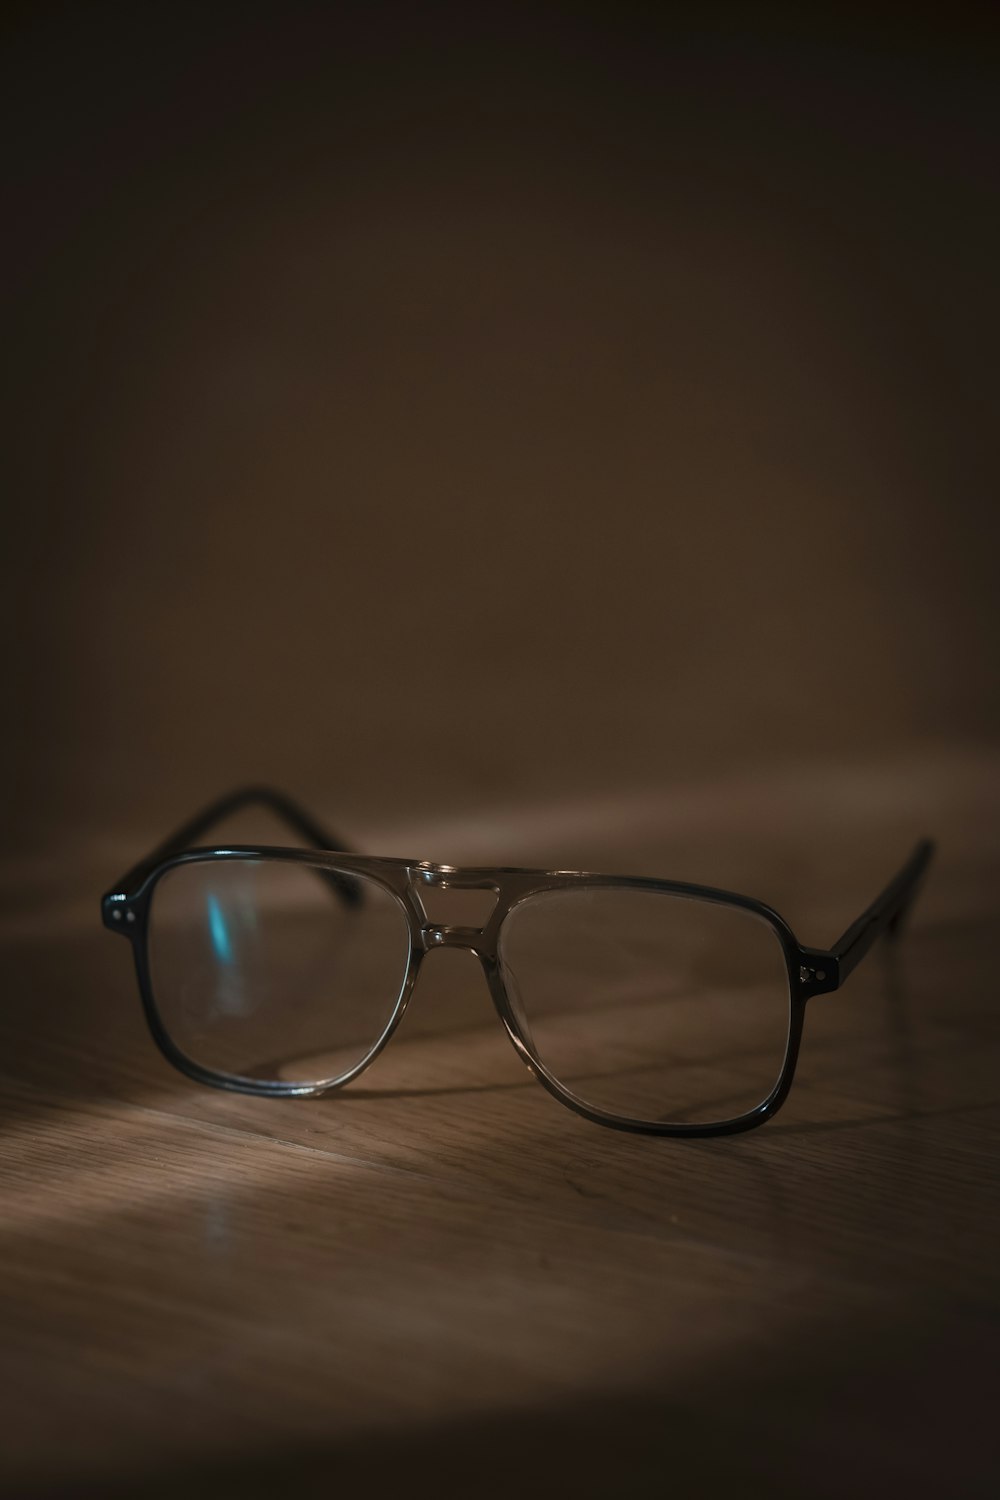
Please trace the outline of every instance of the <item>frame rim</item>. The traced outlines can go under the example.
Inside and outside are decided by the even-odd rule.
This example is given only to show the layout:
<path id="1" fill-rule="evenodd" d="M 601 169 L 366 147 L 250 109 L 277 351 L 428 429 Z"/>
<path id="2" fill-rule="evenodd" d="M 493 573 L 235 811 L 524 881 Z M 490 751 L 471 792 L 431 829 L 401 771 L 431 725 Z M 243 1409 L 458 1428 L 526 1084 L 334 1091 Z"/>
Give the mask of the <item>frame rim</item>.
<path id="1" fill-rule="evenodd" d="M 765 902 L 726 889 L 656 877 L 617 875 L 581 870 L 556 870 L 517 866 L 458 866 L 405 858 L 269 845 L 229 844 L 194 848 L 166 856 L 133 881 L 125 880 L 101 900 L 105 926 L 131 940 L 143 1010 L 154 1041 L 168 1062 L 192 1080 L 224 1090 L 262 1097 L 320 1097 L 343 1089 L 374 1062 L 395 1032 L 410 1002 L 425 954 L 436 946 L 461 947 L 473 952 L 481 964 L 494 1007 L 509 1041 L 528 1070 L 557 1101 L 589 1121 L 628 1133 L 680 1137 L 707 1137 L 745 1132 L 773 1117 L 786 1100 L 793 1081 L 800 1048 L 806 1004 L 811 995 L 837 987 L 836 960 L 832 953 L 801 946 L 786 920 Z M 647 1121 L 600 1110 L 575 1096 L 549 1072 L 523 1035 L 503 980 L 498 939 L 507 916 L 519 905 L 539 893 L 591 886 L 642 890 L 734 907 L 762 918 L 776 935 L 785 963 L 788 982 L 789 1019 L 785 1055 L 774 1087 L 758 1106 L 730 1119 L 703 1123 Z M 149 918 L 155 887 L 169 871 L 189 864 L 219 860 L 292 862 L 372 880 L 395 898 L 406 920 L 409 938 L 407 967 L 391 1015 L 377 1042 L 357 1065 L 336 1079 L 306 1084 L 253 1079 L 204 1067 L 179 1049 L 160 1017 L 154 994 L 148 952 Z M 443 888 L 495 890 L 496 906 L 481 928 L 448 927 L 431 922 L 419 898 L 420 884 Z"/>

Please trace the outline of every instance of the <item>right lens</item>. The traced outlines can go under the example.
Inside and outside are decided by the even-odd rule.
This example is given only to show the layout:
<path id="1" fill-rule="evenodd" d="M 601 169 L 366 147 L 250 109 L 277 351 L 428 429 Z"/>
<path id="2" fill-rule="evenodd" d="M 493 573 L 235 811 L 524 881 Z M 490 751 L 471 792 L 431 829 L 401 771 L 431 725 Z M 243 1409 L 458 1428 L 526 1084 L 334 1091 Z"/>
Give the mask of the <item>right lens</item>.
<path id="1" fill-rule="evenodd" d="M 729 1121 L 753 1110 L 770 1095 L 782 1071 L 790 1028 L 790 995 L 784 954 L 774 929 L 764 918 L 737 905 L 640 887 L 581 884 L 531 895 L 510 910 L 501 927 L 498 949 L 504 984 L 524 1036 L 537 1059 L 561 1086 L 593 1109 L 638 1122 L 709 1124 Z"/>
<path id="2" fill-rule="evenodd" d="M 162 1024 L 175 1045 L 192 1063 L 231 1077 L 312 1086 L 338 1080 L 361 1064 L 379 1044 L 397 1008 L 407 972 L 410 948 L 408 921 L 399 899 L 376 881 L 347 872 L 339 882 L 322 866 L 290 860 L 226 858 L 193 861 L 170 867 L 154 886 L 149 916 L 148 949 L 153 999 Z"/>

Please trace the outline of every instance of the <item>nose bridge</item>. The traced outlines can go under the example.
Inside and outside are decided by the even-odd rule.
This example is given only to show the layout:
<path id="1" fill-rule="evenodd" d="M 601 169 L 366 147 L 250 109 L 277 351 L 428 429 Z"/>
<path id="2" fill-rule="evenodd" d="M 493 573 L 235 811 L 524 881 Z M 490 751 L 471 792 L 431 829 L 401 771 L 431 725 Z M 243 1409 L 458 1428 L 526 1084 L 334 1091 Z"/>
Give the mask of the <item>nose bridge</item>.
<path id="1" fill-rule="evenodd" d="M 481 951 L 483 934 L 481 928 L 435 924 L 427 924 L 422 927 L 421 932 L 425 952 L 437 948 L 464 948 L 477 954 Z"/>
<path id="2" fill-rule="evenodd" d="M 463 948 L 479 954 L 482 950 L 483 931 L 499 896 L 499 887 L 494 879 L 480 871 L 464 870 L 453 866 L 424 863 L 410 870 L 411 893 L 423 920 L 420 928 L 424 951 L 442 947 Z M 490 909 L 480 917 L 483 902 L 473 903 L 480 909 L 473 914 L 479 916 L 481 925 L 471 925 L 466 921 L 440 920 L 428 913 L 426 898 L 434 891 L 435 897 L 433 904 L 436 909 L 449 904 L 437 899 L 437 894 L 454 890 L 458 895 L 456 916 L 462 916 L 470 903 L 461 899 L 463 893 L 482 893 Z"/>

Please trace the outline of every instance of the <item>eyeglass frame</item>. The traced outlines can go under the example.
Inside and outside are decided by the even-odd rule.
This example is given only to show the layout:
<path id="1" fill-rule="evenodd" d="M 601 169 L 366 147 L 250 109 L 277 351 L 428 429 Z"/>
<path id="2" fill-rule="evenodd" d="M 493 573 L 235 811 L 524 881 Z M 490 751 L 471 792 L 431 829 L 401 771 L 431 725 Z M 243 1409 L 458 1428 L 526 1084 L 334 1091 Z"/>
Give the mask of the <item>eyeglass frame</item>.
<path id="1" fill-rule="evenodd" d="M 787 1099 L 794 1078 L 808 1000 L 837 991 L 880 937 L 897 938 L 936 848 L 931 840 L 922 838 L 898 873 L 829 949 L 801 945 L 785 918 L 761 900 L 714 887 L 657 878 L 516 867 L 459 866 L 395 857 L 361 855 L 349 849 L 291 798 L 269 786 L 239 788 L 205 807 L 122 876 L 100 900 L 104 926 L 131 941 L 144 1014 L 155 1043 L 168 1061 L 191 1080 L 221 1089 L 264 1097 L 317 1097 L 343 1088 L 372 1064 L 390 1040 L 407 1008 L 425 956 L 434 949 L 448 947 L 472 951 L 484 970 L 491 998 L 509 1040 L 533 1076 L 560 1102 L 592 1122 L 628 1132 L 673 1137 L 706 1137 L 742 1133 L 771 1119 Z M 589 888 L 625 889 L 696 899 L 745 911 L 767 922 L 777 938 L 785 962 L 789 989 L 789 1026 L 784 1060 L 775 1085 L 766 1098 L 751 1110 L 729 1120 L 695 1123 L 636 1120 L 588 1105 L 558 1080 L 535 1053 L 506 991 L 498 948 L 503 921 L 524 901 L 541 893 Z M 251 1079 L 206 1068 L 181 1051 L 162 1022 L 153 992 L 148 950 L 149 919 L 154 888 L 168 871 L 191 864 L 227 860 L 286 861 L 310 866 L 328 877 L 339 898 L 350 906 L 362 902 L 361 887 L 352 877 L 372 881 L 395 898 L 406 918 L 409 938 L 407 969 L 391 1016 L 378 1041 L 360 1062 L 340 1078 L 311 1084 Z M 249 806 L 262 806 L 283 820 L 308 843 L 309 848 L 248 844 L 199 847 L 196 841 L 218 823 Z M 423 888 L 494 891 L 498 900 L 482 928 L 430 922 L 418 893 Z"/>

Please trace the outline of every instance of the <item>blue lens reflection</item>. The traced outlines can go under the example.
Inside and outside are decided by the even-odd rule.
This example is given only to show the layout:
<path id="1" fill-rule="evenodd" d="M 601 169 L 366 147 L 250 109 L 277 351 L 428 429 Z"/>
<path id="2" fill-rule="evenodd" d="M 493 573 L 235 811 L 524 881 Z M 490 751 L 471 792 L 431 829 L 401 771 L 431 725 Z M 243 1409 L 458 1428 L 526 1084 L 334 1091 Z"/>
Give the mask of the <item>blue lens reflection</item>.
<path id="1" fill-rule="evenodd" d="M 214 893 L 208 893 L 206 899 L 209 927 L 214 953 L 221 963 L 231 965 L 234 960 L 233 947 L 226 921 L 219 901 Z"/>

